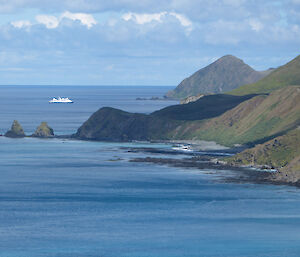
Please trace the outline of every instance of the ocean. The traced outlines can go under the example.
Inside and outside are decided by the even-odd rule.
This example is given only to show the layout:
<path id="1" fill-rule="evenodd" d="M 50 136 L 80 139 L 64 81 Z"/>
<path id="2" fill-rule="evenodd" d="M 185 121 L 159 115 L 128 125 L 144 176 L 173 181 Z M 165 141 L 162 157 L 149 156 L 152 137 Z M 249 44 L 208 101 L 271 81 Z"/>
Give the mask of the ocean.
<path id="1" fill-rule="evenodd" d="M 300 190 L 294 187 L 243 183 L 225 183 L 223 179 L 232 171 L 201 170 L 192 168 L 178 168 L 146 163 L 133 163 L 128 160 L 137 157 L 161 157 L 155 153 L 129 152 L 127 147 L 150 147 L 160 149 L 171 149 L 171 144 L 141 142 L 125 143 L 117 143 L 56 139 L 38 139 L 34 138 L 14 139 L 0 137 L 0 257 L 196 257 L 200 256 L 209 257 L 287 257 L 300 256 Z M 0 133 L 5 133 L 14 119 L 18 119 L 27 134 L 32 134 L 41 121 L 47 121 L 58 135 L 75 133 L 77 128 L 95 111 L 104 105 L 131 111 L 148 113 L 177 102 L 167 101 L 134 100 L 138 97 L 162 96 L 171 87 L 151 87 L 41 86 L 1 86 L 0 90 L 2 98 L 0 102 Z M 75 104 L 49 104 L 48 101 L 55 96 L 64 96 L 73 99 Z"/>

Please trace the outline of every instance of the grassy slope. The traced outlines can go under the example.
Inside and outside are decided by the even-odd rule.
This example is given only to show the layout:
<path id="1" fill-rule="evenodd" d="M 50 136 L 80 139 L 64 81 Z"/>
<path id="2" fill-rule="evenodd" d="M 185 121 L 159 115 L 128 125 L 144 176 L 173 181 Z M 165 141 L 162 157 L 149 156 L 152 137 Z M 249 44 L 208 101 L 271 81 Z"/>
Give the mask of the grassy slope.
<path id="1" fill-rule="evenodd" d="M 232 164 L 245 165 L 268 165 L 276 168 L 280 170 L 281 172 L 275 175 L 275 179 L 282 180 L 287 180 L 291 182 L 297 182 L 300 178 L 300 129 L 298 128 L 293 130 L 282 136 L 277 137 L 263 144 L 256 145 L 255 147 L 246 150 L 234 156 L 227 159 L 228 162 Z"/>
<path id="2" fill-rule="evenodd" d="M 237 95 L 258 94 L 265 93 L 269 93 L 277 89 L 288 86 L 293 85 L 300 85 L 300 55 L 288 63 L 280 67 L 275 70 L 270 74 L 264 78 L 255 83 L 242 86 L 228 93 L 230 94 Z"/>
<path id="3" fill-rule="evenodd" d="M 187 123 L 176 128 L 173 132 L 173 137 L 177 138 L 194 139 L 211 140 L 222 144 L 231 146 L 235 144 L 241 144 L 252 143 L 259 140 L 266 141 L 270 137 L 274 137 L 288 130 L 300 125 L 300 86 L 292 86 L 274 92 L 268 96 L 257 96 L 249 100 L 242 103 L 218 117 L 203 121 L 195 121 Z"/>

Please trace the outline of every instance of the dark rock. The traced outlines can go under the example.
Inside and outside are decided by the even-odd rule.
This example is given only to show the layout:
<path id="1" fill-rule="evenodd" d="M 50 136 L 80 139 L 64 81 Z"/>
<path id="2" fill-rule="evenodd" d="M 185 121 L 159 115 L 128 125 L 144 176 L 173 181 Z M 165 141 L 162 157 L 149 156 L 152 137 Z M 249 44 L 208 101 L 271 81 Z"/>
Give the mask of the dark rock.
<path id="1" fill-rule="evenodd" d="M 52 137 L 54 136 L 54 132 L 52 128 L 48 126 L 47 122 L 42 122 L 37 128 L 35 132 L 32 136 L 33 137 L 38 137 L 47 138 Z"/>
<path id="2" fill-rule="evenodd" d="M 5 133 L 6 138 L 7 137 L 16 138 L 21 138 L 26 136 L 22 127 L 17 120 L 14 120 L 10 130 Z"/>

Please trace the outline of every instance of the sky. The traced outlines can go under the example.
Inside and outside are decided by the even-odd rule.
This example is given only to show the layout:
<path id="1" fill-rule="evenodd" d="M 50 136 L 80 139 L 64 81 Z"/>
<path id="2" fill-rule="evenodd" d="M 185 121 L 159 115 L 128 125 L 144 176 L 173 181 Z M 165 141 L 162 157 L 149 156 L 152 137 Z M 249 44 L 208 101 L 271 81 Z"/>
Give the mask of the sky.
<path id="1" fill-rule="evenodd" d="M 299 55 L 300 37 L 300 0 L 163 0 L 157 1 L 149 0 L 0 0 L 0 85 L 169 85 L 176 86 L 186 77 L 228 53 L 236 56 L 257 70 L 262 70 L 282 65 Z"/>

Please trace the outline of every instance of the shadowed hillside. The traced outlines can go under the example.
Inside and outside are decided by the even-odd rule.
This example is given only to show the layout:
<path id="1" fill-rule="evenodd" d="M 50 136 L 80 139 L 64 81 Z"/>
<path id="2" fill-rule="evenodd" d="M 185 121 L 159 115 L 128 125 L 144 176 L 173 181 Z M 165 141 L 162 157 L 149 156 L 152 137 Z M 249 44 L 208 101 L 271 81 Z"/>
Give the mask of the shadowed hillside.
<path id="1" fill-rule="evenodd" d="M 255 96 L 255 95 L 240 96 L 236 96 L 221 94 L 217 94 L 215 95 L 211 95 L 205 96 L 194 102 L 187 104 L 173 105 L 152 113 L 152 115 L 176 120 L 201 120 L 216 117 L 233 108 L 239 104 Z"/>
<path id="2" fill-rule="evenodd" d="M 166 119 L 162 119 L 154 116 L 143 114 L 126 112 L 121 110 L 108 107 L 105 107 L 100 109 L 91 116 L 78 130 L 74 137 L 84 139 L 107 141 L 123 141 L 140 140 L 167 139 L 168 132 L 176 128 L 180 123 L 177 121 Z"/>

